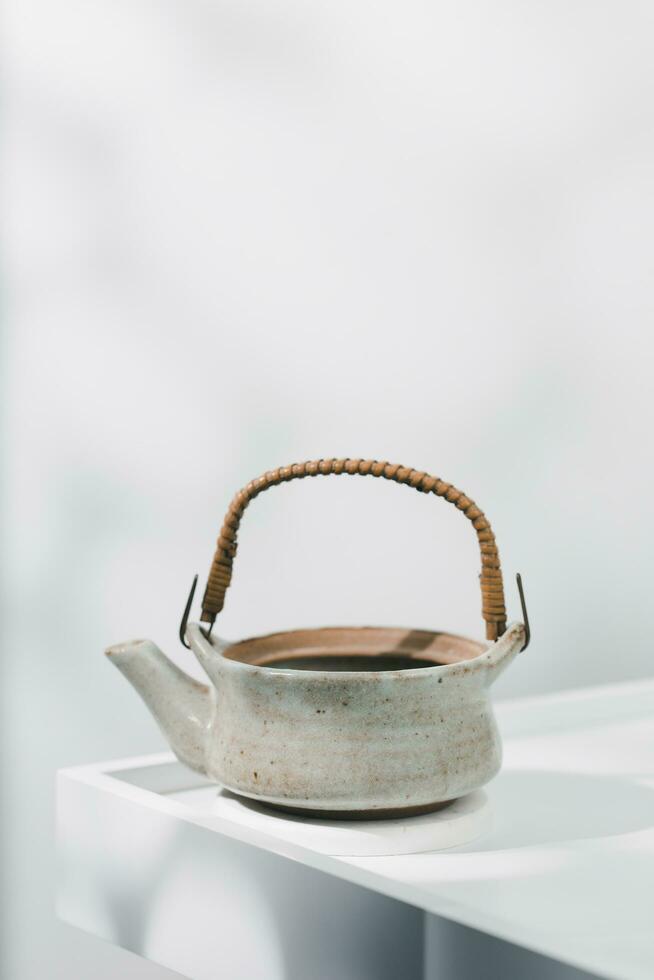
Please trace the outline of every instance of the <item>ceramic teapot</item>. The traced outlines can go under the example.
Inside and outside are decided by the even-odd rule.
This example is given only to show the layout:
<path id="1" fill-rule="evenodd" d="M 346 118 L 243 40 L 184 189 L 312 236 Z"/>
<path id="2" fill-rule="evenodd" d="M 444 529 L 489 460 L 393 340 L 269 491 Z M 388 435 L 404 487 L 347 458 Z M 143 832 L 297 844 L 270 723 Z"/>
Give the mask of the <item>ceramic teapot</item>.
<path id="1" fill-rule="evenodd" d="M 488 693 L 492 683 L 530 639 L 521 581 L 517 577 L 525 623 L 507 626 L 502 576 L 496 542 L 488 520 L 474 502 L 450 484 L 419 471 L 384 462 L 356 459 L 326 459 L 276 469 L 251 482 L 233 498 L 221 530 L 202 603 L 201 623 L 187 623 L 194 590 L 188 600 L 180 631 L 181 641 L 193 651 L 211 683 L 204 685 L 186 675 L 148 639 L 111 646 L 106 653 L 144 699 L 180 760 L 235 793 L 288 811 L 336 817 L 391 817 L 426 812 L 484 785 L 498 772 L 501 762 L 501 745 Z M 304 629 L 231 642 L 212 636 L 212 626 L 224 603 L 236 553 L 238 528 L 247 505 L 262 491 L 289 480 L 335 474 L 378 476 L 446 499 L 469 518 L 476 532 L 481 554 L 482 615 L 486 623 L 486 642 L 425 630 L 377 627 Z"/>

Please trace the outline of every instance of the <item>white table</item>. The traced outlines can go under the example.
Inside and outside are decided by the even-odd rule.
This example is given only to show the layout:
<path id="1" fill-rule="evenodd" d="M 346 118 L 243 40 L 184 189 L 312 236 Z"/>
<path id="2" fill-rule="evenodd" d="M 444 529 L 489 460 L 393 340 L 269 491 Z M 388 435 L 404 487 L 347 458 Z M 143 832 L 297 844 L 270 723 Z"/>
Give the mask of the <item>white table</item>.
<path id="1" fill-rule="evenodd" d="M 329 856 L 217 817 L 210 812 L 216 789 L 178 764 L 169 754 L 62 770 L 58 785 L 59 913 L 64 920 L 197 980 L 466 980 L 570 980 L 590 975 L 625 980 L 652 980 L 654 972 L 654 680 L 503 703 L 497 709 L 506 751 L 502 772 L 488 788 L 495 828 L 480 840 L 453 850 L 396 857 L 341 858 Z"/>

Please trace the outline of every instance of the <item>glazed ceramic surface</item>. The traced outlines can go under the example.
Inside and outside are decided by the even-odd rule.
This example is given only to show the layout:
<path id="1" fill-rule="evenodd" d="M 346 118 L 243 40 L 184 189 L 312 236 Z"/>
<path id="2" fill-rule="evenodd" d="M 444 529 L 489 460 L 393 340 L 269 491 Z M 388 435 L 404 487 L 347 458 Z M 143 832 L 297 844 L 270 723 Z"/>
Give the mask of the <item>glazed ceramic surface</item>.
<path id="1" fill-rule="evenodd" d="M 401 812 L 422 812 L 481 787 L 497 773 L 501 762 L 501 745 L 489 698 L 489 686 L 525 644 L 525 627 L 515 623 L 494 643 L 482 643 L 447 634 L 425 631 L 367 627 L 293 631 L 232 644 L 216 639 L 208 640 L 199 624 L 188 625 L 187 637 L 210 682 L 208 687 L 190 678 L 169 661 L 154 643 L 144 639 L 108 648 L 107 654 L 143 697 L 180 760 L 238 794 L 281 807 L 335 815 L 389 816 Z"/>

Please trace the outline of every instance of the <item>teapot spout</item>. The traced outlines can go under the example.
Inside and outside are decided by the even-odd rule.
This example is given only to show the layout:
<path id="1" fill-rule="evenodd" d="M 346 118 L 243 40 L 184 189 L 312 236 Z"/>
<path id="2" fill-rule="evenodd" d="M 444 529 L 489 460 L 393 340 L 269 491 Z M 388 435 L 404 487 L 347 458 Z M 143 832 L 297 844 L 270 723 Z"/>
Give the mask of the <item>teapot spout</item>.
<path id="1" fill-rule="evenodd" d="M 205 747 L 211 712 L 211 694 L 209 688 L 185 674 L 150 640 L 136 640 L 131 642 L 115 645 L 105 651 L 107 656 L 124 675 L 143 699 L 178 758 L 192 769 L 205 774 Z"/>

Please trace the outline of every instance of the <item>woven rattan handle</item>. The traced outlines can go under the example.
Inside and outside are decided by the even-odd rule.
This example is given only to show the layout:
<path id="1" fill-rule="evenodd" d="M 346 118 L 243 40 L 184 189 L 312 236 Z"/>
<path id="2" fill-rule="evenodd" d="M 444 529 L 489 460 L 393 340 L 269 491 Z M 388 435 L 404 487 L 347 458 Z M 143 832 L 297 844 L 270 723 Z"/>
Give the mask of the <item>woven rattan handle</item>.
<path id="1" fill-rule="evenodd" d="M 395 464 L 361 459 L 325 459 L 286 466 L 268 472 L 248 484 L 235 495 L 229 507 L 219 536 L 202 604 L 202 621 L 212 623 L 223 607 L 226 592 L 231 580 L 233 563 L 237 549 L 237 534 L 243 513 L 249 502 L 269 487 L 295 479 L 344 474 L 380 477 L 407 485 L 421 492 L 435 494 L 454 504 L 472 523 L 477 535 L 481 556 L 481 570 L 482 614 L 486 624 L 486 637 L 491 640 L 497 639 L 506 630 L 506 616 L 502 575 L 498 551 L 493 532 L 487 519 L 474 502 L 454 486 L 428 474 Z"/>

